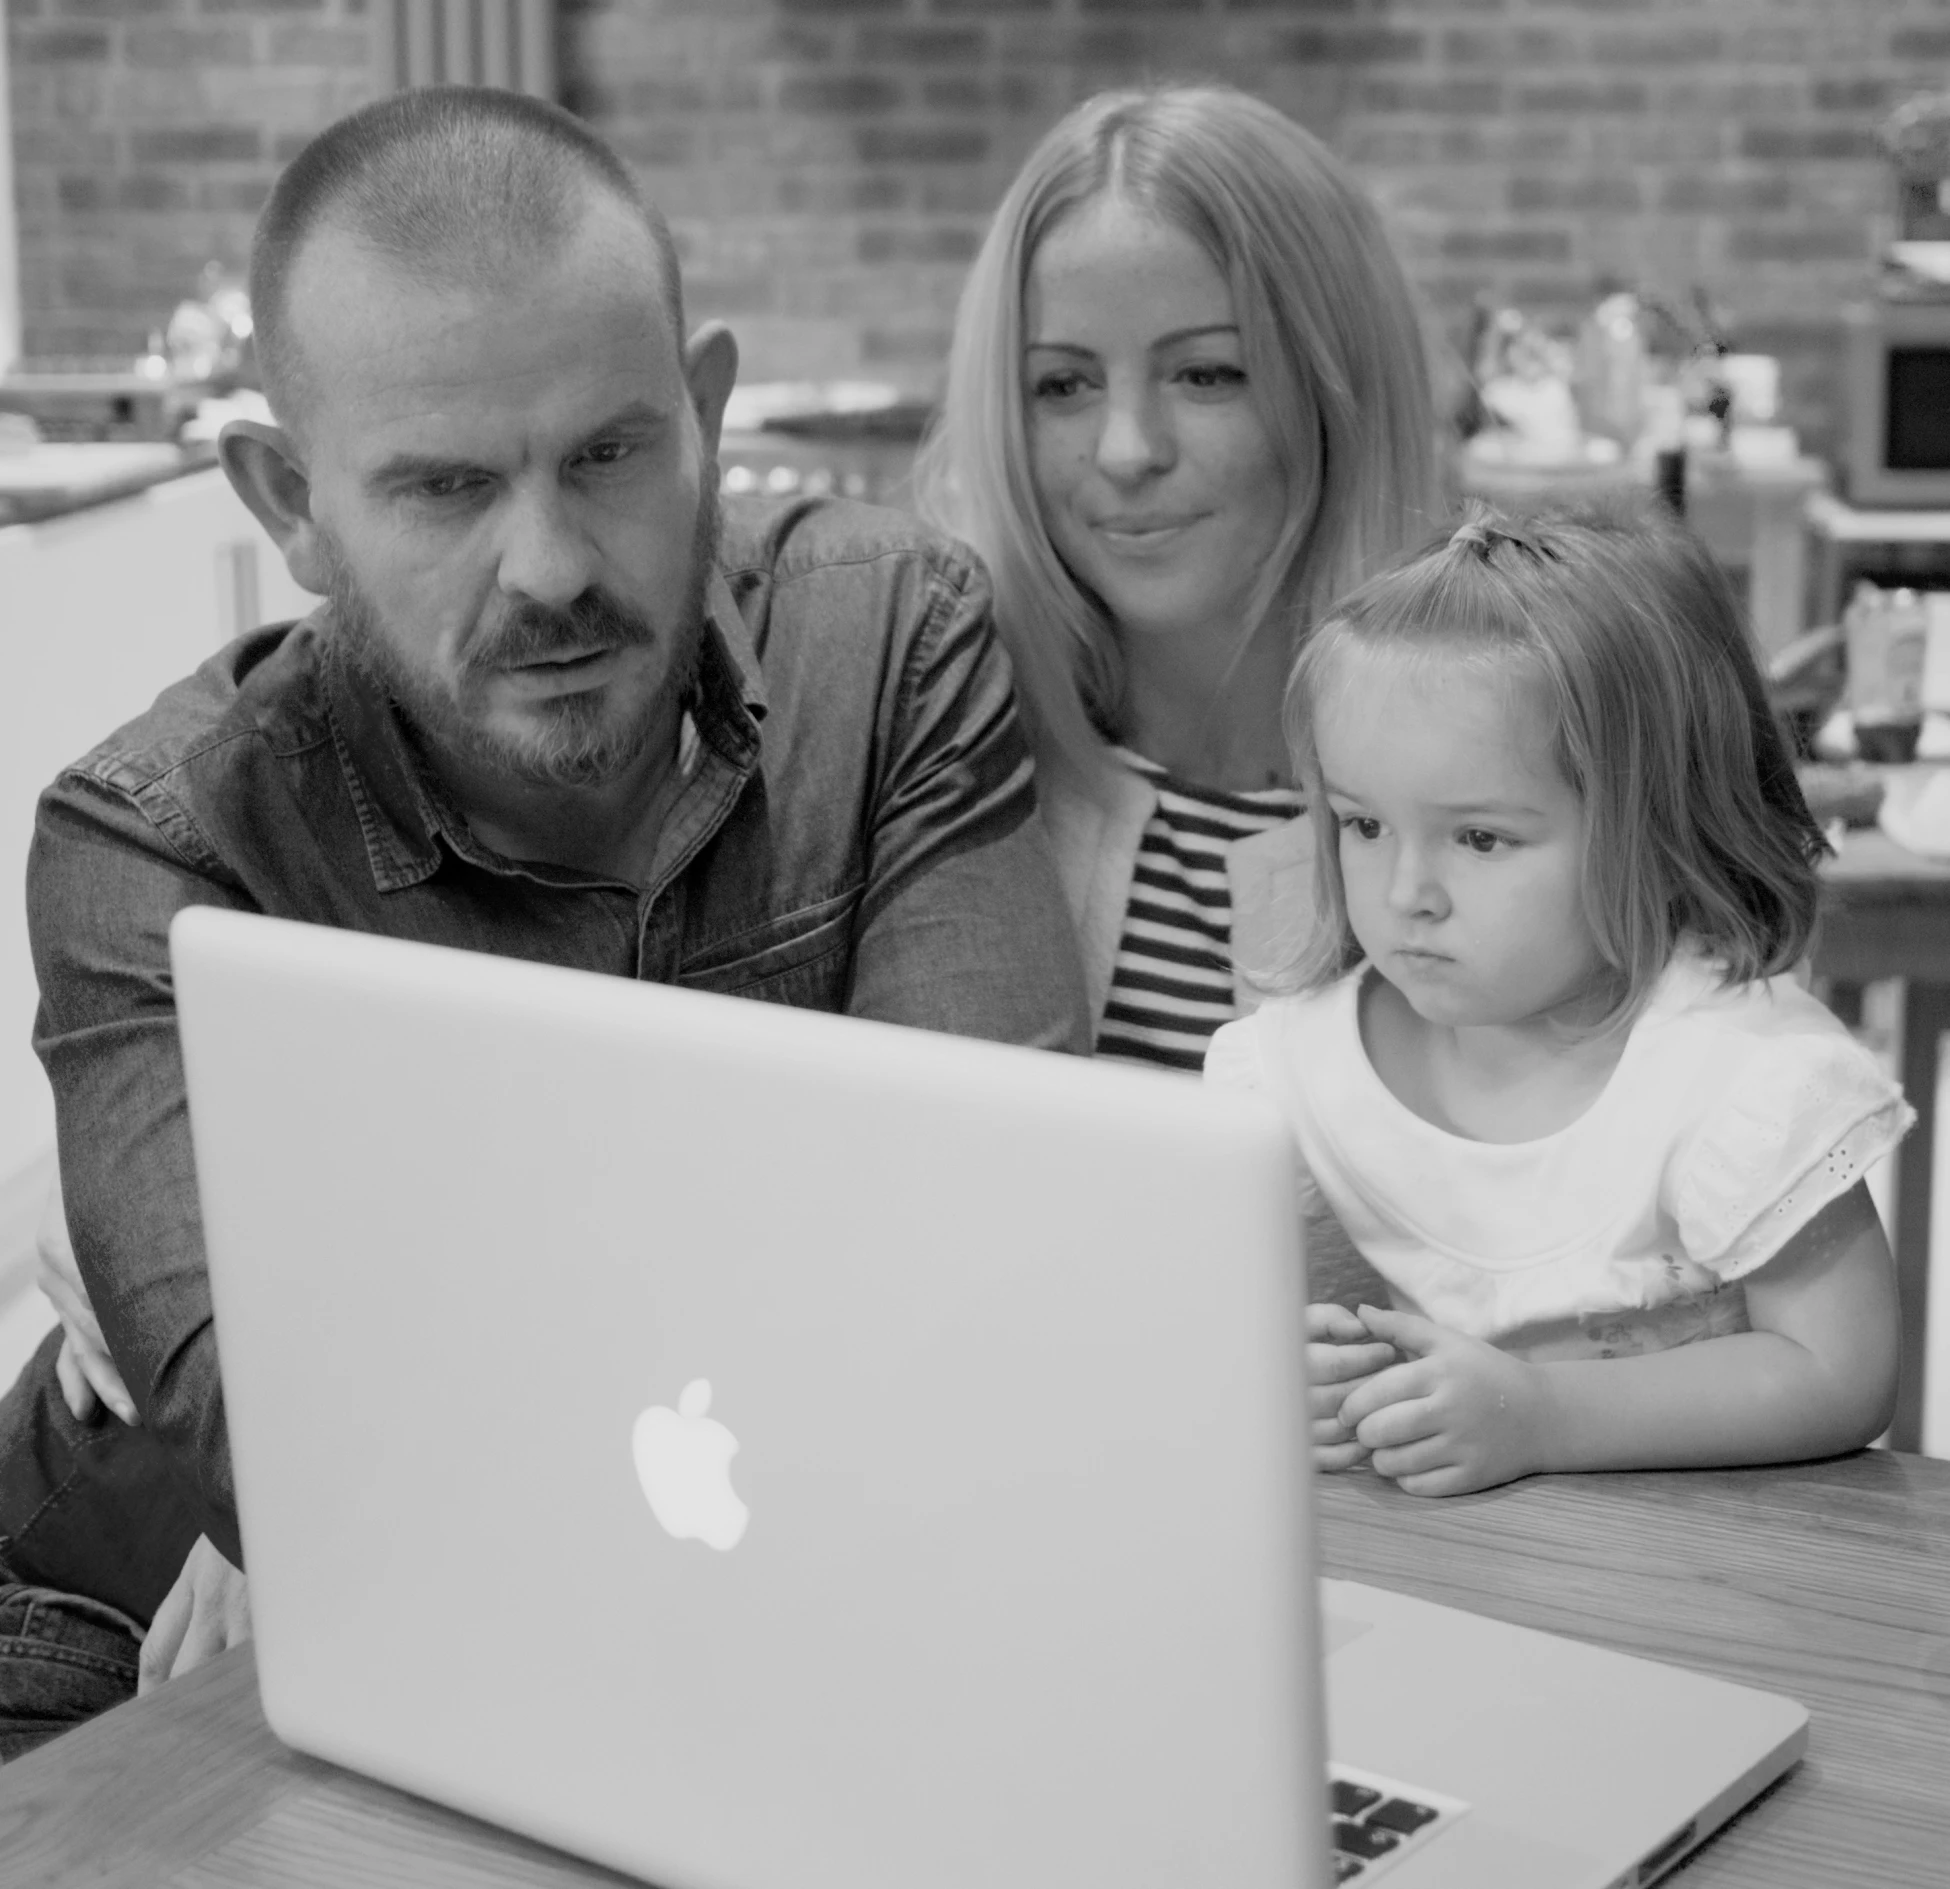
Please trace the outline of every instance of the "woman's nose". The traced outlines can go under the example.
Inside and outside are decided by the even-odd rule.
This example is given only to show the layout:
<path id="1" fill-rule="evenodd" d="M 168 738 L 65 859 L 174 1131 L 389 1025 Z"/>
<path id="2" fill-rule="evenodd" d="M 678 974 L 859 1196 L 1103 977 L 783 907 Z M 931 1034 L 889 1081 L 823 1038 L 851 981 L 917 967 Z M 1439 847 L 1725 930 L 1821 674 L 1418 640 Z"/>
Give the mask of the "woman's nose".
<path id="1" fill-rule="evenodd" d="M 1105 404 L 1103 423 L 1097 442 L 1097 468 L 1107 477 L 1119 482 L 1129 482 L 1168 468 L 1176 454 L 1168 421 L 1161 404 L 1146 390 L 1113 391 Z"/>

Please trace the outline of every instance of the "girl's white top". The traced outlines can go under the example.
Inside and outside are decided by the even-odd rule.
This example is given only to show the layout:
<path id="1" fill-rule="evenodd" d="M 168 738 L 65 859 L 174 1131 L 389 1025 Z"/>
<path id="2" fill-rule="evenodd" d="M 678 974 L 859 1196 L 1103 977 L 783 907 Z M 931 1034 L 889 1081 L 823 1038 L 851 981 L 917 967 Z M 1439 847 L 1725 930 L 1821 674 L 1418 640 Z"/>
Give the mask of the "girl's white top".
<path id="1" fill-rule="evenodd" d="M 1291 1120 L 1306 1187 L 1316 1187 L 1368 1261 L 1389 1283 L 1397 1306 L 1530 1357 L 1606 1356 L 1653 1350 L 1747 1326 L 1744 1293 L 1736 1287 L 1898 1142 L 1915 1115 L 1873 1057 L 1789 976 L 1725 988 L 1712 961 L 1682 948 L 1637 1020 L 1605 1089 L 1585 1113 L 1558 1133 L 1518 1144 L 1485 1143 L 1451 1134 L 1414 1114 L 1378 1078 L 1361 1043 L 1357 1003 L 1367 964 L 1319 992 L 1276 998 L 1213 1036 L 1206 1079 L 1271 1095 Z"/>

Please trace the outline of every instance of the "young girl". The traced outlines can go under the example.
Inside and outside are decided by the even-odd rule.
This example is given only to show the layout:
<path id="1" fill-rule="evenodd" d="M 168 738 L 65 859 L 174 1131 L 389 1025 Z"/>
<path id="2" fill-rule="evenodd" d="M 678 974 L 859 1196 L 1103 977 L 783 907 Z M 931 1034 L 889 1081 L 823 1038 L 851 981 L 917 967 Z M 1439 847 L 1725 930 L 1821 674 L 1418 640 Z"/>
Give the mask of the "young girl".
<path id="1" fill-rule="evenodd" d="M 1647 514 L 1559 511 L 1516 526 L 1487 515 L 1341 602 L 1303 648 L 1288 693 L 1289 731 L 1315 825 L 1317 926 L 1280 996 L 1213 1037 L 1207 1078 L 1268 1093 L 1288 1112 L 1309 1181 L 1390 1287 L 1393 1309 L 1309 1308 L 1314 1444 L 1324 1468 L 1363 1459 L 1416 1494 L 1458 1494 L 1538 1471 L 1769 1462 L 1865 1445 L 1887 1425 L 1895 1390 L 1898 1310 L 1888 1249 L 1861 1177 L 1914 1120 L 1899 1091 L 1793 976 L 1815 922 L 1820 851 L 1724 581 L 1695 539 Z"/>

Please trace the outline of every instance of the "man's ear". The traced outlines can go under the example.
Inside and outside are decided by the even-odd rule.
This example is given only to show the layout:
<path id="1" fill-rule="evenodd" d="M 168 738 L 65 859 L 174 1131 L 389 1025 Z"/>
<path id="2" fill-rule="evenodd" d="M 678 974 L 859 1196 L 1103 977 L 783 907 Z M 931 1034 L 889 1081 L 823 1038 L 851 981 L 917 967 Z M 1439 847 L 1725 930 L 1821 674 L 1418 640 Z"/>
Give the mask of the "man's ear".
<path id="1" fill-rule="evenodd" d="M 278 546 L 294 582 L 315 595 L 328 593 L 328 566 L 312 514 L 310 484 L 290 437 L 275 424 L 241 419 L 225 423 L 217 441 L 220 462 L 235 491 Z"/>
<path id="2" fill-rule="evenodd" d="M 716 458 L 726 402 L 737 377 L 738 349 L 733 334 L 721 321 L 702 323 L 687 343 L 684 356 L 685 377 L 700 421 L 707 458 Z"/>

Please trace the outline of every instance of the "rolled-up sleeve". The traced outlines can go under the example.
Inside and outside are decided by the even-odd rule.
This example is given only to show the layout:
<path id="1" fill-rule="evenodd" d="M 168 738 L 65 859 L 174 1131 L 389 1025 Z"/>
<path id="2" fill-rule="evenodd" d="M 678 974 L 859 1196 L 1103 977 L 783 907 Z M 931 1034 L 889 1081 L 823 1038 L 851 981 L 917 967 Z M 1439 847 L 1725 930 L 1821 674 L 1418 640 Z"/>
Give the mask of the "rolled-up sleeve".
<path id="1" fill-rule="evenodd" d="M 68 774 L 42 796 L 26 882 L 29 931 L 41 996 L 34 1040 L 55 1098 L 62 1183 L 77 1260 L 108 1343 L 139 1410 L 142 1426 L 160 1447 L 207 1536 L 233 1563 L 241 1560 L 168 949 L 168 927 L 174 912 L 195 904 L 248 908 L 249 901 L 211 855 L 201 856 L 193 830 L 155 783 L 123 789 L 91 775 Z"/>
<path id="2" fill-rule="evenodd" d="M 975 1037 L 1082 1053 L 1089 1049 L 1088 1010 L 1077 942 L 1043 822 L 1037 817 L 1032 767 L 1005 655 L 993 631 L 987 580 L 977 566 L 932 568 L 921 622 L 882 706 L 877 738 L 880 766 L 849 1009 L 852 1013 Z"/>

